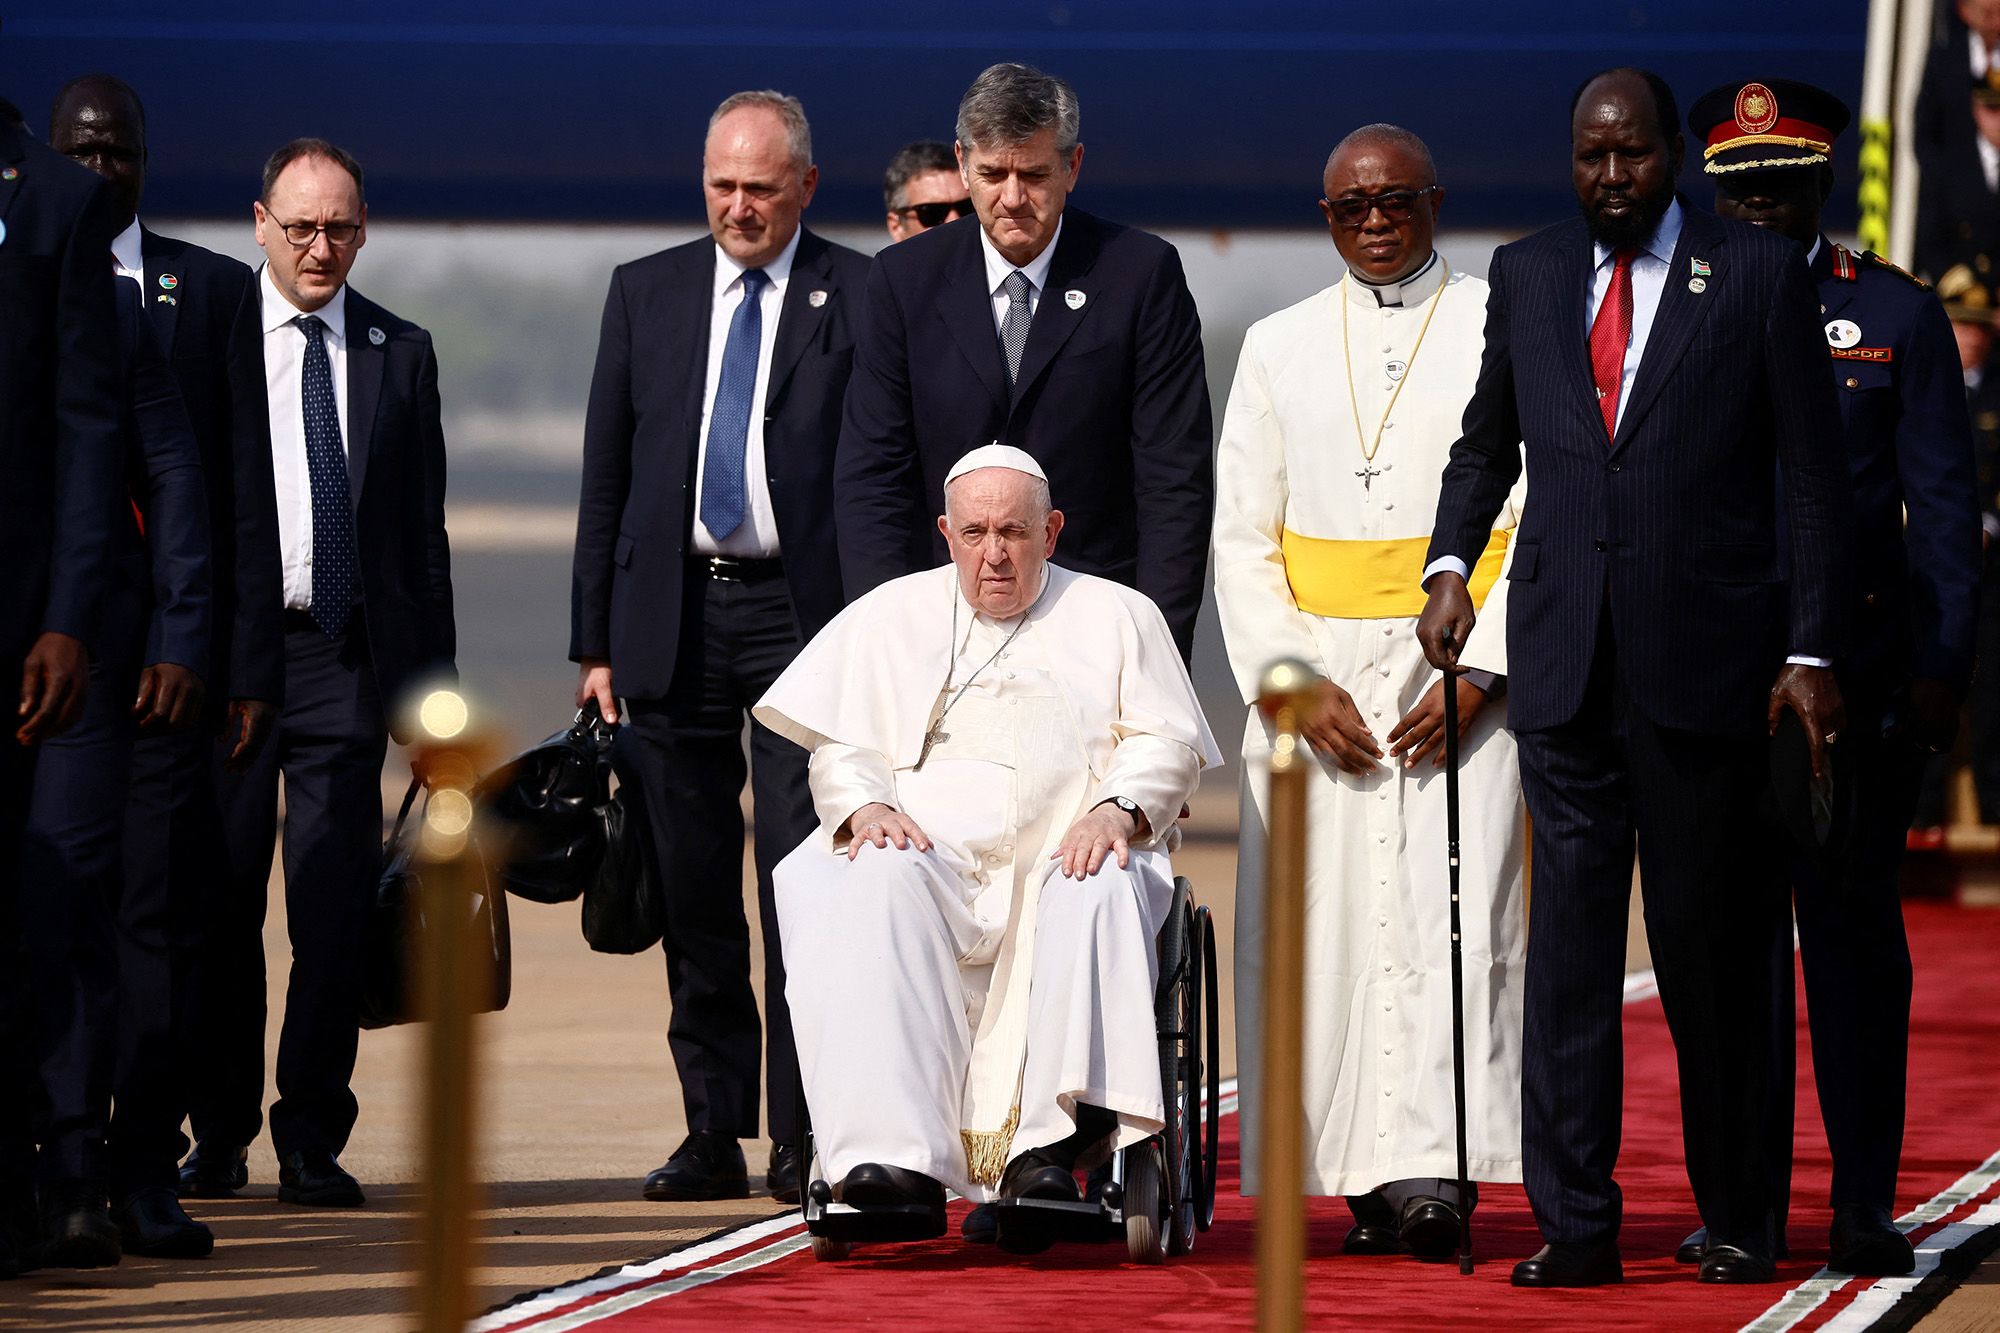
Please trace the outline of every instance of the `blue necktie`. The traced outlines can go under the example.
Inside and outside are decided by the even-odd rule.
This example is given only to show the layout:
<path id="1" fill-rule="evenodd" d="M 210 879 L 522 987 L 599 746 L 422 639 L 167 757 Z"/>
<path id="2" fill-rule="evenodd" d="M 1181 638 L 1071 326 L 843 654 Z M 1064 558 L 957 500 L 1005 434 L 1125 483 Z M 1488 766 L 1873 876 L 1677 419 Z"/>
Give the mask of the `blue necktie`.
<path id="1" fill-rule="evenodd" d="M 341 634 L 351 610 L 356 569 L 356 546 L 345 450 L 342 446 L 330 361 L 324 342 L 325 323 L 316 315 L 305 315 L 296 321 L 307 339 L 302 378 L 302 404 L 313 518 L 312 597 L 309 615 L 329 637 Z"/>
<path id="2" fill-rule="evenodd" d="M 760 294 L 769 279 L 761 269 L 749 269 L 742 274 L 743 296 L 731 319 L 715 399 L 711 410 L 700 506 L 700 519 L 712 538 L 721 542 L 740 527 L 747 513 L 746 461 L 748 429 L 752 412 L 762 333 Z"/>

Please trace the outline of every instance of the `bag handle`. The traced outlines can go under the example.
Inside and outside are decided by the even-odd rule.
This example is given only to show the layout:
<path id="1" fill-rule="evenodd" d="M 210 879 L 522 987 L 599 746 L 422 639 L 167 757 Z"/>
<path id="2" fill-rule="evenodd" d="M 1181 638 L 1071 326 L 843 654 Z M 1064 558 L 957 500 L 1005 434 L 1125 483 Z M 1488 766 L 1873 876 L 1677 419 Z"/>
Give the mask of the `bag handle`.
<path id="1" fill-rule="evenodd" d="M 400 809 L 393 826 L 389 841 L 393 844 L 400 839 L 406 821 L 418 794 L 424 785 L 421 778 L 413 776 L 401 803 Z"/>

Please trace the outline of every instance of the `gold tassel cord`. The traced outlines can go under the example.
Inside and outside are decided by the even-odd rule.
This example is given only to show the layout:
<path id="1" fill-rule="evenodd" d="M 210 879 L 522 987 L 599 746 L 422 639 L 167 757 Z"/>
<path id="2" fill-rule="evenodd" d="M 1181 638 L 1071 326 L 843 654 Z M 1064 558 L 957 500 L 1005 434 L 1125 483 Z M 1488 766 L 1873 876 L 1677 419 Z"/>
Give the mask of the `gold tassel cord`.
<path id="1" fill-rule="evenodd" d="M 995 1131 L 961 1130 L 961 1136 L 967 1158 L 969 1179 L 977 1184 L 998 1185 L 1011 1154 L 1011 1144 L 1020 1121 L 1020 1107 L 1017 1103 L 1011 1110 L 1003 1126 Z"/>

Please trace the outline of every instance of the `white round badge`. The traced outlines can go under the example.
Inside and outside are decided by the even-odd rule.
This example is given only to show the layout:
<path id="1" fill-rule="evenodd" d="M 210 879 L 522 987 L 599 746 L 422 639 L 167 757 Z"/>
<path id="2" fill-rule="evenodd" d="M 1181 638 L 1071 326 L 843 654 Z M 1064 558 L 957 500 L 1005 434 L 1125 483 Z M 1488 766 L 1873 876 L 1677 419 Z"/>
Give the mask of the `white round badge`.
<path id="1" fill-rule="evenodd" d="M 1858 325 L 1849 320 L 1835 319 L 1825 324 L 1825 331 L 1828 342 L 1831 347 L 1842 349 L 1853 347 L 1858 344 L 1861 338 L 1861 331 Z"/>

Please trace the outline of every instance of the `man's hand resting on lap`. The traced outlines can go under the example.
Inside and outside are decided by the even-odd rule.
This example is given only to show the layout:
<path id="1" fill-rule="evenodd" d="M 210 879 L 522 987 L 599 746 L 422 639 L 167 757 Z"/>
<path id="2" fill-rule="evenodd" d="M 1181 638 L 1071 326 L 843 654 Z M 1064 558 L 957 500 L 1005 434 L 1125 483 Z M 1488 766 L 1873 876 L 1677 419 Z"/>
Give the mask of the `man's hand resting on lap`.
<path id="1" fill-rule="evenodd" d="M 1062 875 L 1067 878 L 1078 879 L 1095 874 L 1102 865 L 1107 853 L 1114 853 L 1121 870 L 1129 866 L 1130 842 L 1141 833 L 1139 820 L 1112 803 L 1106 802 L 1094 807 L 1072 825 L 1050 859 L 1060 861 Z"/>
<path id="2" fill-rule="evenodd" d="M 850 861 L 856 857 L 864 843 L 885 849 L 892 841 L 899 851 L 913 847 L 919 851 L 929 851 L 932 843 L 916 822 L 888 805 L 877 802 L 861 807 L 850 816 L 846 824 L 850 839 L 846 854 Z"/>

